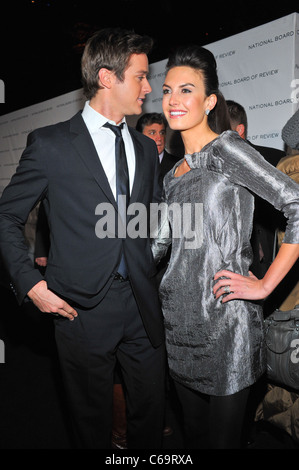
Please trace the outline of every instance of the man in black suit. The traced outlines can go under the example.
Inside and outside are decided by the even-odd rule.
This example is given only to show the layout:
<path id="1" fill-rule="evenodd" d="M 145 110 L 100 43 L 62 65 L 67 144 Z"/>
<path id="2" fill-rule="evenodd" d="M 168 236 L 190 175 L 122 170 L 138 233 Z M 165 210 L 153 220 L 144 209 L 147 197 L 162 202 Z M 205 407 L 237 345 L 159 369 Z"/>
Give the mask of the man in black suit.
<path id="1" fill-rule="evenodd" d="M 281 219 L 281 214 L 266 201 L 256 196 L 255 199 L 255 208 L 251 243 L 253 251 L 253 262 L 251 266 L 251 270 L 258 278 L 262 278 L 265 274 L 273 260 L 273 253 L 275 249 L 275 232 Z M 231 128 L 234 130 L 253 147 L 270 163 L 275 167 L 280 159 L 285 155 L 283 151 L 270 147 L 258 146 L 253 144 L 247 140 L 247 131 L 248 125 L 246 112 L 243 106 L 231 100 L 227 100 L 228 109 L 230 118 Z"/>
<path id="2" fill-rule="evenodd" d="M 120 214 L 120 201 L 142 204 L 148 214 L 150 203 L 159 202 L 161 193 L 158 181 L 159 161 L 155 143 L 126 125 L 125 115 L 141 114 L 144 98 L 151 90 L 148 80 L 148 54 L 152 45 L 152 39 L 119 29 L 106 29 L 98 32 L 87 42 L 82 59 L 83 86 L 87 101 L 83 110 L 67 121 L 36 130 L 28 136 L 28 142 L 15 175 L 3 193 L 0 203 L 0 248 L 12 281 L 11 286 L 21 304 L 28 297 L 41 311 L 55 314 L 55 336 L 78 448 L 109 448 L 111 439 L 113 374 L 116 360 L 120 363 L 127 391 L 128 433 L 128 448 L 160 448 L 163 426 L 165 357 L 163 324 L 155 278 L 156 270 L 150 248 L 150 227 L 146 227 L 146 236 L 128 236 L 125 229 L 134 224 L 134 215 Z M 28 213 L 42 199 L 50 230 L 50 248 L 44 277 L 29 261 L 22 233 Z M 119 165 L 129 177 L 128 190 L 120 189 L 122 175 L 118 173 Z M 127 272 L 120 270 L 123 264 Z M 120 164 L 116 157 L 123 158 Z M 122 141 L 126 152 L 124 157 Z"/>
<path id="3" fill-rule="evenodd" d="M 163 114 L 151 112 L 153 113 L 146 113 L 139 118 L 136 125 L 136 130 L 140 132 L 155 141 L 159 155 L 160 167 L 159 181 L 162 188 L 163 186 L 163 180 L 165 176 L 183 156 L 179 157 L 168 153 L 165 148 L 166 140 L 166 131 L 168 124 L 166 119 Z M 169 263 L 171 247 L 169 248 L 168 253 L 161 261 L 157 267 L 157 273 L 156 278 L 158 283 L 160 283 Z"/>
<path id="4" fill-rule="evenodd" d="M 163 114 L 152 112 L 154 113 L 147 113 L 141 116 L 138 120 L 136 126 L 136 130 L 142 133 L 156 142 L 157 148 L 159 156 L 160 166 L 160 182 L 162 186 L 164 177 L 173 167 L 177 161 L 178 161 L 183 157 L 178 157 L 169 153 L 165 148 L 166 140 L 166 131 L 168 124 Z"/>

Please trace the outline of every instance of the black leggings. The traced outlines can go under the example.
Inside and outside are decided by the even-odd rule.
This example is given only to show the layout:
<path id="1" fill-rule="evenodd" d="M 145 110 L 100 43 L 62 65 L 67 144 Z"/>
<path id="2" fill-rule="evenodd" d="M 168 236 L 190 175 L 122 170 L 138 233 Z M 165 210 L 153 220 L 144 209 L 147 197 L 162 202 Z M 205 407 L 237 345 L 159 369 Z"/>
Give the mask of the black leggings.
<path id="1" fill-rule="evenodd" d="M 175 385 L 179 400 L 182 406 L 184 425 L 184 429 L 185 447 L 191 449 L 235 449 L 240 448 L 243 423 L 249 392 L 249 387 L 235 394 L 226 396 L 210 396 L 194 391 L 176 382 Z"/>

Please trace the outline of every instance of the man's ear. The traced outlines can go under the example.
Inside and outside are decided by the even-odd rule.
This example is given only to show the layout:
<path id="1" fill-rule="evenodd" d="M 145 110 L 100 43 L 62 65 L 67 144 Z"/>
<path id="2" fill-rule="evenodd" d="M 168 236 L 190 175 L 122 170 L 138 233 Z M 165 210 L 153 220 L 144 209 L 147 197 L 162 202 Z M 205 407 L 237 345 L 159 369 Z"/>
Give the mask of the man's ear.
<path id="1" fill-rule="evenodd" d="M 237 125 L 235 130 L 238 132 L 239 136 L 243 138 L 244 140 L 245 138 L 245 128 L 244 124 L 239 124 Z"/>
<path id="2" fill-rule="evenodd" d="M 99 71 L 98 75 L 99 79 L 99 85 L 102 87 L 110 89 L 115 78 L 115 73 L 105 68 L 101 68 Z"/>

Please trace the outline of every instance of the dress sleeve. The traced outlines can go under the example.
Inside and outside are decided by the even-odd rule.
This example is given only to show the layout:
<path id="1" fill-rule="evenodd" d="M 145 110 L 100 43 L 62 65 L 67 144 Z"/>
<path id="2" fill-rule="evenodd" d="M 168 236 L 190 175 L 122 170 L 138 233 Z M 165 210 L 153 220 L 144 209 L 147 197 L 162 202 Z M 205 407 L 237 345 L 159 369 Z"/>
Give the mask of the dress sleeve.
<path id="1" fill-rule="evenodd" d="M 223 135 L 223 139 L 219 139 L 214 147 L 214 151 L 217 156 L 220 163 L 221 171 L 231 182 L 244 187 L 270 203 L 277 209 L 282 211 L 287 220 L 287 227 L 283 243 L 299 243 L 299 185 L 292 180 L 289 176 L 285 175 L 264 159 L 262 155 L 236 133 L 237 132 L 229 131 Z"/>

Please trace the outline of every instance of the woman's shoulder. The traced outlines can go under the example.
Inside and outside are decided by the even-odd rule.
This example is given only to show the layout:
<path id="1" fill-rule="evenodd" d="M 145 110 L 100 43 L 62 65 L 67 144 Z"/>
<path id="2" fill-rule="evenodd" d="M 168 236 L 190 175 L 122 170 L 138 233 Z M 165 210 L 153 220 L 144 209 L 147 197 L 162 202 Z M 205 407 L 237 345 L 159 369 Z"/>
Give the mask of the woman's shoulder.
<path id="1" fill-rule="evenodd" d="M 231 153 L 232 148 L 236 148 L 238 145 L 238 139 L 239 135 L 235 131 L 227 130 L 220 134 L 208 143 L 202 148 L 200 152 L 196 152 L 193 154 L 188 154 L 184 156 L 191 169 L 196 169 L 205 168 L 209 170 L 221 171 L 223 162 L 227 159 L 228 154 Z"/>
<path id="2" fill-rule="evenodd" d="M 227 130 L 223 132 L 215 139 L 214 145 L 217 147 L 234 145 L 232 146 L 236 147 L 234 146 L 239 146 L 243 147 L 244 145 L 250 147 L 250 144 L 247 142 L 242 138 L 240 136 L 237 131 L 229 130 Z"/>
<path id="3" fill-rule="evenodd" d="M 241 137 L 239 135 L 236 131 L 228 130 L 222 133 L 215 141 L 212 150 L 213 155 L 218 157 L 227 163 L 237 161 L 241 163 L 245 160 L 247 165 L 248 159 L 257 157 L 257 155 L 260 160 L 261 155 L 250 143 Z M 229 158 L 229 162 L 227 161 Z"/>

